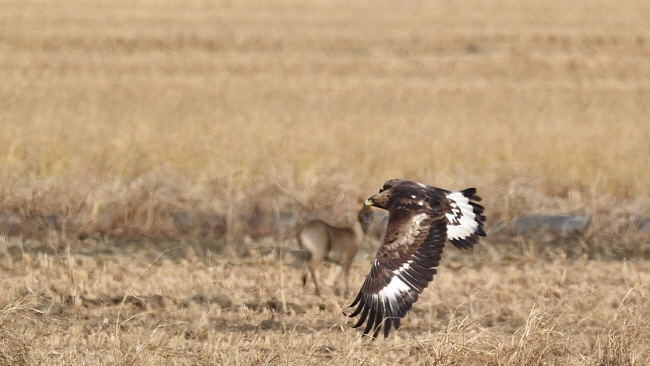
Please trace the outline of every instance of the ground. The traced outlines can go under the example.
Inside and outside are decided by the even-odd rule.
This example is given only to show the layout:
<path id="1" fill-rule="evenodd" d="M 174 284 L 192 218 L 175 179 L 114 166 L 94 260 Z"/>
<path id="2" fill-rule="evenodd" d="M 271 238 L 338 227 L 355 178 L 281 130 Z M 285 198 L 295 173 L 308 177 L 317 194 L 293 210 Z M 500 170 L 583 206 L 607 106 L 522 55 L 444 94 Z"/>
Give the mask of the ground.
<path id="1" fill-rule="evenodd" d="M 650 359 L 650 334 L 647 284 L 650 279 L 650 264 L 646 261 L 543 260 L 523 253 L 519 260 L 509 263 L 486 247 L 498 244 L 487 240 L 472 253 L 451 248 L 434 281 L 406 317 L 401 328 L 386 339 L 363 339 L 360 329 L 352 329 L 353 322 L 344 315 L 355 294 L 337 295 L 330 286 L 321 297 L 314 294 L 312 287 L 301 288 L 301 269 L 293 267 L 293 257 L 252 245 L 250 255 L 242 258 L 228 253 L 201 259 L 190 250 L 184 258 L 171 259 L 163 253 L 143 250 L 132 254 L 54 255 L 26 252 L 14 262 L 5 258 L 2 264 L 3 307 L 0 311 L 3 362 L 15 364 L 188 364 L 392 364 L 399 361 L 415 364 L 516 365 L 552 364 L 621 365 L 646 364 Z M 356 291 L 370 267 L 370 253 L 365 251 L 352 269 L 351 280 Z M 321 269 L 326 275 L 329 266 Z"/>

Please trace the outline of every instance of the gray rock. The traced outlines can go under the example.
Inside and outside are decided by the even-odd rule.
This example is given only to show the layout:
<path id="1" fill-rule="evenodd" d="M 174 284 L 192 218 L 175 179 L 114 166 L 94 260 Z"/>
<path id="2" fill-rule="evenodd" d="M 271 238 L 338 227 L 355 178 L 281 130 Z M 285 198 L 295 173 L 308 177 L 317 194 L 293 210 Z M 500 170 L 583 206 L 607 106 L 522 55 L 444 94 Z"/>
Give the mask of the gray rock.
<path id="1" fill-rule="evenodd" d="M 645 219 L 640 219 L 636 221 L 636 227 L 639 232 L 643 232 L 650 231 L 650 218 L 643 218 Z"/>
<path id="2" fill-rule="evenodd" d="M 548 215 L 535 215 L 533 216 L 519 217 L 514 219 L 514 228 L 517 234 L 524 235 L 544 230 L 552 231 L 564 237 L 574 234 L 580 234 L 585 232 L 591 221 L 590 217 L 582 216 L 570 216 Z"/>
<path id="3" fill-rule="evenodd" d="M 186 234 L 194 229 L 198 226 L 198 219 L 193 214 L 186 212 L 172 212 L 171 214 L 175 228 L 182 234 Z"/>

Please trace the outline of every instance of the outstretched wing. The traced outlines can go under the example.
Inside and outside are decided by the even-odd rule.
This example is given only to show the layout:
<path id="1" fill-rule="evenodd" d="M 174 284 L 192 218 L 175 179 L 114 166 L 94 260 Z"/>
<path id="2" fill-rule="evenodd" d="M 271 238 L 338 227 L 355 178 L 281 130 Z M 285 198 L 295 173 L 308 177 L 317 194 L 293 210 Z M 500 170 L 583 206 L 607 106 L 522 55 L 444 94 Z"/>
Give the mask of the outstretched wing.
<path id="1" fill-rule="evenodd" d="M 367 321 L 363 334 L 367 335 L 372 329 L 374 339 L 384 325 L 384 337 L 388 336 L 392 324 L 395 329 L 399 328 L 400 321 L 418 299 L 419 295 L 433 279 L 440 261 L 447 236 L 447 228 L 448 220 L 440 204 L 433 211 L 428 204 L 418 210 L 391 210 L 385 238 L 373 262 L 372 267 L 351 307 L 358 306 L 350 317 L 360 316 L 355 328 L 361 326 Z"/>
<path id="2" fill-rule="evenodd" d="M 445 215 L 448 221 L 447 230 L 447 236 L 451 243 L 458 248 L 463 249 L 471 249 L 478 241 L 480 236 L 486 237 L 486 234 L 483 229 L 483 225 L 486 219 L 483 214 L 484 210 L 483 206 L 477 203 L 482 200 L 476 193 L 476 188 L 469 188 L 462 191 L 452 192 L 437 190 L 445 192 L 446 201 L 444 205 Z"/>

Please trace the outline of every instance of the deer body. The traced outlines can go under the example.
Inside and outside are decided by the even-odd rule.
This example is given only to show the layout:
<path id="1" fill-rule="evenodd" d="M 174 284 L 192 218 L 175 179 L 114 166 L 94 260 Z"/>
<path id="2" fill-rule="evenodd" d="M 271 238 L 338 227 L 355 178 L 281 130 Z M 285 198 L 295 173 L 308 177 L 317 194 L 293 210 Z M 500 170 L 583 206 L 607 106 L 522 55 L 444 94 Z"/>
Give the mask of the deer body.
<path id="1" fill-rule="evenodd" d="M 320 295 L 319 279 L 317 274 L 317 270 L 324 261 L 329 261 L 338 265 L 334 276 L 334 284 L 338 280 L 341 274 L 344 274 L 345 292 L 348 293 L 348 276 L 351 265 L 368 228 L 372 217 L 372 211 L 367 207 L 363 207 L 359 212 L 355 221 L 352 227 L 340 228 L 334 227 L 320 220 L 315 220 L 308 222 L 302 226 L 298 234 L 298 239 L 300 247 L 309 253 L 309 258 L 307 262 L 307 266 L 315 286 L 315 293 Z M 303 276 L 303 285 L 306 285 L 307 275 Z"/>

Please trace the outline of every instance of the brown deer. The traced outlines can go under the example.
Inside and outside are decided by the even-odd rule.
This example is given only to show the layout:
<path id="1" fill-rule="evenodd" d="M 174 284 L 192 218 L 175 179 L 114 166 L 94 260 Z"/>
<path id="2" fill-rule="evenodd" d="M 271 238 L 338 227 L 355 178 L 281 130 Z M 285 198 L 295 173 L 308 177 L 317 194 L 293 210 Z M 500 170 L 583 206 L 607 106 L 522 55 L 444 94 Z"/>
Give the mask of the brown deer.
<path id="1" fill-rule="evenodd" d="M 334 227 L 320 220 L 309 221 L 302 226 L 298 234 L 298 241 L 301 248 L 307 252 L 307 266 L 315 286 L 315 293 L 319 296 L 320 290 L 317 269 L 325 260 L 337 264 L 333 282 L 335 285 L 341 274 L 344 274 L 345 288 L 345 293 L 348 293 L 348 276 L 351 265 L 355 256 L 372 220 L 372 211 L 370 207 L 363 206 L 359 211 L 352 227 L 340 228 Z M 303 277 L 303 288 L 307 284 L 307 273 Z"/>

